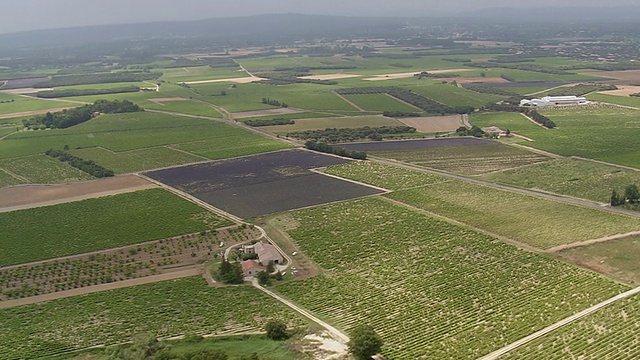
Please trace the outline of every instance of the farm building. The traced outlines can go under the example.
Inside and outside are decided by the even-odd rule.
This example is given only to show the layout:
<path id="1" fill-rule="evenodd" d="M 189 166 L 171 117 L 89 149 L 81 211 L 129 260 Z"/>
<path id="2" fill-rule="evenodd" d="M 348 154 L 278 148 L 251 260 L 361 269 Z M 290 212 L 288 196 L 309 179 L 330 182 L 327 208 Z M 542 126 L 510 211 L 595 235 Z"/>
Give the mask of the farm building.
<path id="1" fill-rule="evenodd" d="M 243 273 L 245 277 L 256 276 L 259 272 L 267 270 L 266 269 L 266 268 L 258 263 L 257 261 L 253 260 L 246 260 L 241 263 Z"/>
<path id="2" fill-rule="evenodd" d="M 535 106 L 540 107 L 544 106 L 565 105 L 578 105 L 587 104 L 588 100 L 584 97 L 570 96 L 547 96 L 540 99 L 524 99 L 520 101 L 520 106 Z"/>
<path id="3" fill-rule="evenodd" d="M 269 262 L 273 262 L 273 264 L 281 264 L 283 261 L 283 257 L 279 252 L 273 245 L 265 243 L 259 242 L 254 245 L 255 252 L 258 254 L 259 263 L 265 266 L 269 264 Z"/>

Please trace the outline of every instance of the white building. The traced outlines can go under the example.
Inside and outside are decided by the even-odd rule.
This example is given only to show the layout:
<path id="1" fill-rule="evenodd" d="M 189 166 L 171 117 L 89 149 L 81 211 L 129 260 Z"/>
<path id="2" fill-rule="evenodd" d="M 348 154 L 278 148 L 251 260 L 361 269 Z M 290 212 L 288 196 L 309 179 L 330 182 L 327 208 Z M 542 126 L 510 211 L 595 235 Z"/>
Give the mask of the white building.
<path id="1" fill-rule="evenodd" d="M 544 106 L 565 105 L 580 105 L 590 103 L 587 99 L 583 97 L 571 96 L 547 96 L 540 99 L 524 99 L 520 101 L 520 106 L 535 106 L 540 107 Z"/>

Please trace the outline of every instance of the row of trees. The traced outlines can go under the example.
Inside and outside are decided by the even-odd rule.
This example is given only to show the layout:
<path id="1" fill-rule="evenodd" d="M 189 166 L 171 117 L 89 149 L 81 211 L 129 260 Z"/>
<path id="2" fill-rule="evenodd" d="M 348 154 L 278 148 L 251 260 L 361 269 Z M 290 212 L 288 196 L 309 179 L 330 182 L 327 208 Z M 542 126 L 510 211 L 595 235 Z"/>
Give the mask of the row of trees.
<path id="1" fill-rule="evenodd" d="M 223 259 L 220 265 L 217 278 L 221 281 L 226 284 L 242 284 L 244 279 L 242 268 L 240 263 L 234 262 L 230 262 L 225 259 Z"/>
<path id="2" fill-rule="evenodd" d="M 272 126 L 279 125 L 286 125 L 295 124 L 295 121 L 291 119 L 279 118 L 276 118 L 272 119 L 264 119 L 248 120 L 244 121 L 244 123 L 250 126 L 255 127 Z"/>
<path id="3" fill-rule="evenodd" d="M 618 194 L 617 190 L 613 190 L 610 197 L 610 205 L 613 206 L 626 205 L 624 204 L 629 203 L 635 206 L 640 200 L 640 192 L 636 184 L 629 184 L 625 189 L 623 194 Z"/>
<path id="4" fill-rule="evenodd" d="M 420 117 L 422 114 L 415 112 L 395 111 L 384 111 L 382 116 L 395 118 L 408 117 Z"/>
<path id="5" fill-rule="evenodd" d="M 308 149 L 317 151 L 336 155 L 350 158 L 362 160 L 366 160 L 367 156 L 365 152 L 350 150 L 343 147 L 335 146 L 330 145 L 325 143 L 320 143 L 313 141 L 307 141 L 304 146 Z"/>
<path id="6" fill-rule="evenodd" d="M 530 108 L 528 109 L 524 109 L 523 113 L 529 117 L 536 122 L 549 129 L 555 128 L 555 124 L 552 120 L 545 116 L 537 112 L 536 110 Z"/>
<path id="7" fill-rule="evenodd" d="M 287 108 L 288 106 L 289 105 L 285 103 L 274 99 L 266 98 L 262 98 L 261 102 L 264 104 L 265 104 L 278 107 Z"/>
<path id="8" fill-rule="evenodd" d="M 57 150 L 49 149 L 45 154 L 49 156 L 57 159 L 63 162 L 67 163 L 71 166 L 98 178 L 110 177 L 114 176 L 114 172 L 111 170 L 103 167 L 90 160 L 85 160 L 81 158 L 75 156 L 65 151 L 61 150 Z"/>
<path id="9" fill-rule="evenodd" d="M 475 125 L 474 125 L 469 129 L 465 128 L 467 127 L 462 126 L 460 127 L 456 130 L 456 134 L 460 136 L 467 136 L 480 137 L 478 138 L 484 137 L 488 134 L 482 130 L 482 129 Z"/>
<path id="10" fill-rule="evenodd" d="M 63 110 L 55 113 L 48 112 L 44 115 L 33 117 L 27 120 L 23 120 L 23 125 L 30 129 L 52 128 L 63 129 L 85 122 L 93 118 L 96 113 L 125 113 L 143 111 L 139 106 L 127 100 L 116 100 L 112 101 L 104 100 L 99 100 L 92 104 L 84 105 L 76 108 Z"/>
<path id="11" fill-rule="evenodd" d="M 109 94 L 126 93 L 137 92 L 141 89 L 137 86 L 127 86 L 125 87 L 119 87 L 107 89 L 70 89 L 52 90 L 42 91 L 38 92 L 36 96 L 40 98 L 53 98 L 66 97 L 83 96 L 102 95 Z"/>
<path id="12" fill-rule="evenodd" d="M 381 127 L 372 127 L 350 128 L 339 129 L 335 128 L 329 128 L 322 130 L 311 130 L 287 133 L 286 136 L 304 140 L 310 140 L 318 142 L 324 142 L 331 143 L 355 141 L 363 139 L 380 140 L 386 135 L 393 134 L 409 134 L 417 132 L 415 128 L 407 126 L 385 126 Z"/>

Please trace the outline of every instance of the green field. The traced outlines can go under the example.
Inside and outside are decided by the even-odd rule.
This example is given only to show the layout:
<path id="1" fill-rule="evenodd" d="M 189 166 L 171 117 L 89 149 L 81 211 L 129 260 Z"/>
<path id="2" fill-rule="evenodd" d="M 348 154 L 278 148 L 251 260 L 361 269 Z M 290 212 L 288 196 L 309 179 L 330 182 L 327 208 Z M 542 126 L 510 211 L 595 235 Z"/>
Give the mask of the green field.
<path id="1" fill-rule="evenodd" d="M 291 148 L 291 145 L 254 134 L 243 134 L 239 136 L 230 136 L 222 138 L 180 144 L 175 146 L 176 149 L 185 151 L 214 160 L 243 156 L 285 149 Z"/>
<path id="2" fill-rule="evenodd" d="M 228 220 L 224 220 L 198 206 L 161 189 L 152 189 L 142 191 L 44 207 L 0 213 L 0 225 L 4 234 L 0 240 L 0 266 L 30 262 L 106 249 L 215 228 L 231 224 Z"/>
<path id="3" fill-rule="evenodd" d="M 638 340 L 638 328 L 640 328 L 640 296 L 636 296 L 630 298 L 608 306 L 586 317 L 559 329 L 501 357 L 506 360 L 563 359 L 605 360 L 632 360 L 640 358 L 640 344 Z"/>
<path id="4" fill-rule="evenodd" d="M 25 179 L 30 183 L 41 184 L 51 184 L 94 179 L 94 177 L 67 164 L 58 160 L 45 155 L 36 155 L 32 156 L 10 159 L 0 160 L 0 171 L 4 170 L 14 174 L 19 174 L 19 176 Z"/>
<path id="5" fill-rule="evenodd" d="M 10 186 L 15 185 L 23 184 L 27 182 L 24 180 L 11 175 L 0 168 L 0 187 Z"/>
<path id="6" fill-rule="evenodd" d="M 401 191 L 385 195 L 390 198 L 464 223 L 542 249 L 570 243 L 640 230 L 640 219 L 611 213 L 601 210 L 591 209 L 536 197 L 456 180 L 421 188 Z"/>
<path id="7" fill-rule="evenodd" d="M 626 106 L 636 107 L 640 108 L 640 98 L 638 97 L 612 95 L 597 93 L 591 93 L 586 96 L 588 100 L 616 104 Z"/>
<path id="8" fill-rule="evenodd" d="M 78 106 L 78 104 L 67 102 L 51 101 L 22 96 L 0 93 L 0 115 L 3 115 L 17 113 L 32 111 Z"/>
<path id="9" fill-rule="evenodd" d="M 344 97 L 364 110 L 369 111 L 383 112 L 386 111 L 413 112 L 422 112 L 422 110 L 413 106 L 411 106 L 385 94 L 368 94 L 364 95 L 346 95 Z"/>
<path id="10" fill-rule="evenodd" d="M 447 181 L 446 177 L 431 174 L 418 171 L 405 169 L 400 167 L 388 165 L 370 161 L 358 161 L 340 165 L 330 166 L 324 170 L 325 173 L 352 180 L 365 183 L 390 190 L 398 190 L 424 186 Z"/>
<path id="11" fill-rule="evenodd" d="M 292 218 L 286 230 L 303 252 L 324 270 L 317 277 L 276 286 L 277 291 L 347 331 L 360 324 L 371 324 L 384 340 L 383 355 L 396 359 L 417 359 L 427 354 L 434 359 L 473 359 L 514 341 L 563 318 L 622 291 L 624 287 L 590 272 L 547 257 L 527 252 L 473 231 L 441 221 L 380 199 L 366 199 L 297 211 L 284 215 Z"/>
<path id="12" fill-rule="evenodd" d="M 335 117 L 326 118 L 304 119 L 296 119 L 295 124 L 287 125 L 279 125 L 262 127 L 264 130 L 277 133 L 283 133 L 310 130 L 320 130 L 328 128 L 356 128 L 368 126 L 370 127 L 393 126 L 402 126 L 403 124 L 399 121 L 381 116 L 369 115 L 365 116 L 357 116 Z"/>
<path id="13" fill-rule="evenodd" d="M 207 66 L 200 66 L 198 67 L 162 69 L 155 70 L 163 73 L 162 80 L 175 83 L 184 82 L 222 79 L 244 77 L 250 76 L 238 67 L 226 67 L 214 68 Z"/>
<path id="14" fill-rule="evenodd" d="M 385 158 L 464 175 L 478 175 L 547 161 L 551 158 L 529 151 L 495 142 L 464 145 L 440 146 L 414 149 L 370 151 L 370 154 L 378 157 Z"/>
<path id="15" fill-rule="evenodd" d="M 619 193 L 623 193 L 625 187 L 631 184 L 640 184 L 640 172 L 631 170 L 578 159 L 558 159 L 511 170 L 483 175 L 482 178 L 489 181 L 508 184 L 526 188 L 535 189 L 597 201 L 605 203 L 609 201 L 611 193 L 614 189 Z"/>
<path id="16" fill-rule="evenodd" d="M 291 326 L 304 325 L 304 321 L 288 308 L 268 296 L 249 286 L 218 288 L 207 287 L 205 281 L 199 277 L 163 282 L 91 294 L 9 309 L 0 310 L 0 321 L 3 325 L 0 331 L 0 351 L 6 359 L 33 358 L 61 353 L 103 344 L 112 345 L 130 341 L 135 334 L 149 332 L 161 338 L 187 334 L 229 334 L 262 330 L 265 323 L 270 319 L 286 319 Z"/>
<path id="17" fill-rule="evenodd" d="M 504 99 L 506 97 L 489 94 L 480 93 L 455 86 L 450 85 L 436 84 L 437 85 L 423 86 L 411 86 L 411 88 L 414 92 L 436 101 L 452 107 L 465 106 L 472 106 L 478 108 L 490 103 L 494 103 Z"/>

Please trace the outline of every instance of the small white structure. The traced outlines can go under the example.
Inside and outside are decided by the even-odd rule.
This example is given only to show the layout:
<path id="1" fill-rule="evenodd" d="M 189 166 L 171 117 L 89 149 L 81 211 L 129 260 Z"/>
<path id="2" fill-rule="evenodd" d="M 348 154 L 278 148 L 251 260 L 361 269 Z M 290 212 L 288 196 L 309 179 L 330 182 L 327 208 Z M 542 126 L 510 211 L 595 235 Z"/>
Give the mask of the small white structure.
<path id="1" fill-rule="evenodd" d="M 520 106 L 535 106 L 540 107 L 544 106 L 567 105 L 582 105 L 590 102 L 584 97 L 570 96 L 547 96 L 540 99 L 524 99 L 520 101 Z"/>

